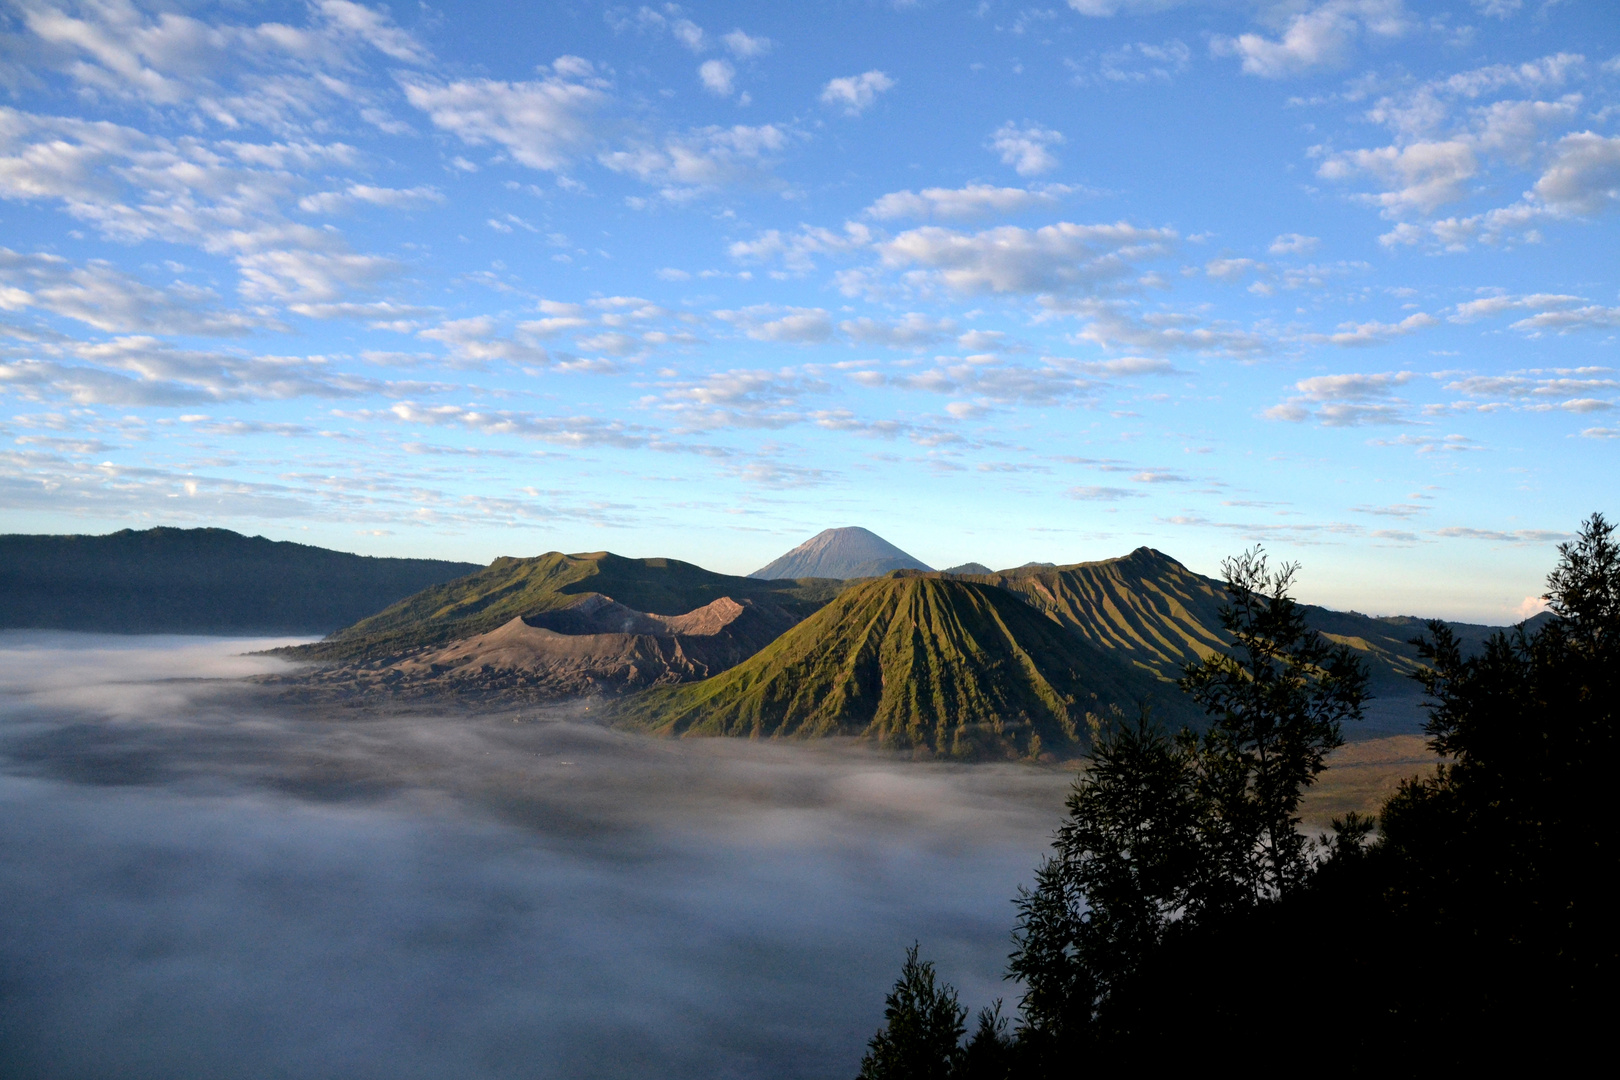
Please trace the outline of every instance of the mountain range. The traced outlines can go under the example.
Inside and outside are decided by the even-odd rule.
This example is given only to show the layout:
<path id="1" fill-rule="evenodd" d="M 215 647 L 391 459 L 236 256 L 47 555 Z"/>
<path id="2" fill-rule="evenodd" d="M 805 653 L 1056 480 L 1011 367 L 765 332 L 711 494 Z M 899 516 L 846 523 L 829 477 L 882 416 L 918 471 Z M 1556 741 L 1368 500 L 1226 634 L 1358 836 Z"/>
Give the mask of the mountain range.
<path id="1" fill-rule="evenodd" d="M 351 620 L 319 642 L 278 651 L 307 664 L 291 682 L 348 700 L 449 696 L 493 704 L 601 697 L 619 722 L 662 733 L 800 737 L 846 734 L 923 752 L 976 758 L 1082 752 L 1088 715 L 1147 704 L 1171 725 L 1200 720 L 1173 684 L 1186 666 L 1230 644 L 1219 622 L 1225 586 L 1148 547 L 1117 558 L 1058 566 L 1039 562 L 996 572 L 977 562 L 934 572 L 865 529 L 831 529 L 748 577 L 719 574 L 680 560 L 624 557 L 605 552 L 499 558 L 486 567 L 418 560 L 372 559 L 212 530 L 157 530 L 100 537 L 0 537 L 0 590 L 6 625 L 155 632 L 308 631 Z M 1375 697 L 1360 735 L 1412 732 L 1421 725 L 1413 638 L 1424 631 L 1423 620 L 1306 607 L 1307 618 L 1322 634 L 1359 652 L 1370 669 Z M 1475 648 L 1497 628 L 1452 623 L 1465 648 Z M 917 564 L 875 573 L 884 558 Z M 815 573 L 795 578 L 768 576 L 796 569 Z"/>

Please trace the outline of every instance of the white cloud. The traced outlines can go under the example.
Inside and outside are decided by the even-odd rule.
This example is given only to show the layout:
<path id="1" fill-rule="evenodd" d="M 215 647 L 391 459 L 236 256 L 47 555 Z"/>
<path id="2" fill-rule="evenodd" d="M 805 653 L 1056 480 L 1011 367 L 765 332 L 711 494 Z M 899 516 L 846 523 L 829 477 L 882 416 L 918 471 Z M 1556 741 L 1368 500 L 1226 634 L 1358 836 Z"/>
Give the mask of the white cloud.
<path id="1" fill-rule="evenodd" d="M 658 409 L 678 418 L 679 431 L 694 431 L 728 427 L 749 428 L 780 428 L 803 422 L 807 419 L 799 404 L 802 397 L 828 393 L 832 388 L 820 380 L 805 377 L 786 369 L 778 371 L 735 369 L 707 374 L 699 379 L 667 383 L 656 399 Z"/>
<path id="2" fill-rule="evenodd" d="M 1365 117 L 1390 128 L 1395 141 L 1384 147 L 1336 152 L 1320 145 L 1311 152 L 1322 159 L 1317 173 L 1325 179 L 1345 181 L 1363 176 L 1373 178 L 1379 191 L 1356 196 L 1401 223 L 1379 239 L 1386 246 L 1425 244 L 1461 251 L 1477 240 L 1494 244 L 1516 233 L 1532 242 L 1540 237 L 1533 227 L 1541 220 L 1599 215 L 1620 197 L 1620 140 L 1585 131 L 1548 138 L 1578 121 L 1587 99 L 1574 92 L 1550 101 L 1538 97 L 1586 74 L 1586 61 L 1578 54 L 1561 53 L 1516 65 L 1492 65 L 1421 83 L 1378 99 Z M 1434 216 L 1442 207 L 1477 196 L 1494 173 L 1505 170 L 1528 172 L 1536 180 L 1518 202 L 1474 214 L 1414 224 L 1408 219 Z M 1533 96 L 1501 98 L 1504 93 Z"/>
<path id="3" fill-rule="evenodd" d="M 434 125 L 471 145 L 498 144 L 521 163 L 537 169 L 559 171 L 596 144 L 597 136 L 591 119 L 608 101 L 608 83 L 596 75 L 592 65 L 576 57 L 562 57 L 552 65 L 551 73 L 538 81 L 511 82 L 483 79 L 440 84 L 409 78 L 401 83 L 410 104 L 427 114 Z"/>
<path id="4" fill-rule="evenodd" d="M 621 423 L 582 416 L 551 417 L 517 410 L 489 410 L 453 405 L 425 406 L 408 400 L 391 406 L 386 415 L 405 423 L 427 426 L 457 427 L 487 435 L 514 435 L 572 448 L 610 447 L 633 448 L 647 446 L 650 441 L 648 430 Z"/>
<path id="5" fill-rule="evenodd" d="M 823 88 L 820 97 L 822 104 L 842 108 L 847 115 L 858 116 L 874 103 L 878 95 L 891 89 L 898 83 L 881 70 L 874 69 L 859 75 L 831 79 Z"/>
<path id="6" fill-rule="evenodd" d="M 768 124 L 759 126 L 703 127 L 683 134 L 666 136 L 662 144 L 652 144 L 601 154 L 599 160 L 615 172 L 628 173 L 648 182 L 704 188 L 759 176 L 770 163 L 770 156 L 786 148 L 790 136 L 784 128 Z M 679 188 L 666 188 L 664 195 L 677 200 L 684 194 Z"/>
<path id="7" fill-rule="evenodd" d="M 1065 141 L 1062 133 L 1027 122 L 1022 127 L 1009 120 L 993 133 L 990 145 L 1000 156 L 1003 163 L 1011 165 L 1020 176 L 1040 175 L 1059 166 L 1058 159 L 1049 151 L 1051 146 L 1060 145 Z"/>
<path id="8" fill-rule="evenodd" d="M 890 193 L 881 197 L 864 211 L 865 215 L 882 220 L 910 217 L 917 218 L 967 219 L 997 215 L 1008 215 L 1057 205 L 1062 197 L 1076 190 L 1066 185 L 1050 185 L 1032 189 L 971 184 L 961 188 L 927 188 L 918 193 L 908 190 Z"/>
<path id="9" fill-rule="evenodd" d="M 1455 139 L 1442 142 L 1421 142 L 1408 145 L 1351 151 L 1329 156 L 1318 169 L 1318 176 L 1332 180 L 1346 179 L 1359 172 L 1369 173 L 1388 184 L 1387 190 L 1370 198 L 1390 216 L 1399 216 L 1410 211 L 1429 213 L 1448 203 L 1460 200 L 1467 194 L 1467 183 L 1478 172 L 1478 162 L 1472 147 L 1466 140 Z"/>
<path id="10" fill-rule="evenodd" d="M 540 367 L 550 366 L 553 359 L 545 348 L 521 338 L 497 334 L 494 319 L 487 315 L 448 321 L 420 332 L 418 336 L 447 346 L 453 365 L 465 367 L 482 367 L 492 360 L 523 366 Z"/>
<path id="11" fill-rule="evenodd" d="M 897 348 L 913 348 L 930 344 L 954 335 L 958 327 L 952 319 L 933 319 L 913 311 L 894 321 L 884 321 L 866 317 L 840 322 L 839 329 L 854 341 L 861 343 L 874 342 Z"/>
<path id="12" fill-rule="evenodd" d="M 778 307 L 774 305 L 755 305 L 739 310 L 719 310 L 714 313 L 717 318 L 736 326 L 753 340 L 803 344 L 823 342 L 831 338 L 833 327 L 830 315 L 825 309 L 815 308 Z"/>
<path id="13" fill-rule="evenodd" d="M 1188 69 L 1192 50 L 1177 38 L 1158 44 L 1142 42 L 1125 44 L 1102 52 L 1084 64 L 1070 63 L 1070 67 L 1077 72 L 1076 81 L 1082 83 L 1091 82 L 1099 84 L 1134 84 L 1152 81 L 1167 82 Z"/>
<path id="14" fill-rule="evenodd" d="M 733 242 L 727 250 L 731 257 L 742 261 L 779 262 L 789 271 L 802 274 L 814 268 L 813 256 L 821 254 L 837 254 L 853 252 L 870 246 L 874 239 L 871 230 L 862 223 L 847 222 L 842 233 L 820 227 L 802 225 L 798 232 L 785 234 L 778 230 L 768 230 L 751 240 Z"/>
<path id="15" fill-rule="evenodd" d="M 1588 305 L 1577 309 L 1557 311 L 1545 311 L 1512 324 L 1512 328 L 1533 333 L 1549 330 L 1564 333 L 1579 330 L 1620 328 L 1620 307 L 1605 307 L 1598 305 Z"/>
<path id="16" fill-rule="evenodd" d="M 223 401 L 280 400 L 302 397 L 345 398 L 386 392 L 388 384 L 343 373 L 319 357 L 285 357 L 210 350 L 182 350 L 150 336 L 132 335 L 101 342 L 69 342 L 51 349 L 49 356 L 0 362 L 0 388 L 36 401 L 60 397 L 82 405 L 149 406 L 181 406 Z"/>
<path id="17" fill-rule="evenodd" d="M 1205 266 L 1205 274 L 1212 279 L 1227 282 L 1238 281 L 1252 271 L 1265 268 L 1262 264 L 1248 258 L 1216 258 L 1208 261 Z"/>
<path id="18" fill-rule="evenodd" d="M 401 267 L 394 260 L 375 256 L 302 250 L 270 250 L 240 256 L 237 260 L 242 276 L 240 291 L 248 299 L 293 302 L 327 302 L 340 299 L 351 288 L 369 286 L 397 273 Z"/>
<path id="19" fill-rule="evenodd" d="M 726 47 L 738 59 L 753 59 L 764 55 L 772 50 L 774 43 L 770 38 L 763 36 L 753 36 L 740 29 L 735 29 L 720 38 Z"/>
<path id="20" fill-rule="evenodd" d="M 1042 301 L 1054 312 L 1081 316 L 1089 321 L 1075 337 L 1109 349 L 1123 347 L 1156 353 L 1193 352 L 1246 356 L 1260 355 L 1270 351 L 1274 343 L 1265 335 L 1228 324 L 1203 325 L 1198 317 L 1184 312 L 1166 311 L 1132 312 L 1117 302 L 1088 297 L 1076 300 Z"/>
<path id="21" fill-rule="evenodd" d="M 1145 492 L 1115 487 L 1099 486 L 1076 486 L 1068 489 L 1065 493 L 1066 497 L 1086 501 L 1117 501 L 1128 498 L 1145 497 Z"/>
<path id="22" fill-rule="evenodd" d="M 1278 236 L 1269 247 L 1269 252 L 1274 255 L 1294 254 L 1305 255 L 1313 253 L 1319 246 L 1320 242 L 1319 238 L 1308 236 L 1298 233 L 1286 233 Z"/>
<path id="23" fill-rule="evenodd" d="M 26 58 L 28 68 L 59 71 L 73 81 L 83 97 L 129 99 L 188 115 L 196 126 L 235 128 L 247 123 L 286 128 L 303 126 L 334 103 L 348 104 L 369 122 L 385 129 L 394 126 L 374 97 L 345 79 L 371 49 L 397 62 L 419 65 L 432 59 L 426 48 L 394 23 L 385 11 L 341 0 L 307 5 L 307 23 L 268 22 L 254 26 L 211 21 L 167 8 L 147 15 L 130 2 L 40 3 L 21 5 L 20 30 L 5 52 Z"/>
<path id="24" fill-rule="evenodd" d="M 1120 14 L 1146 14 L 1168 9 L 1190 2 L 1192 0 L 1067 0 L 1068 7 L 1083 15 L 1101 18 L 1114 16 Z"/>
<path id="25" fill-rule="evenodd" d="M 1433 535 L 1445 538 L 1477 539 L 1500 543 L 1508 543 L 1517 545 L 1557 543 L 1571 539 L 1571 534 L 1557 531 L 1528 529 L 1507 531 L 1480 529 L 1468 527 L 1449 527 L 1436 530 Z"/>
<path id="26" fill-rule="evenodd" d="M 98 262 L 77 268 L 58 256 L 44 254 L 24 255 L 0 246 L 0 297 L 0 309 L 18 310 L 33 307 L 70 318 L 100 330 L 115 333 L 144 333 L 225 336 L 243 334 L 273 323 L 262 315 L 219 310 L 218 299 L 210 290 L 178 283 L 160 290 Z"/>
<path id="27" fill-rule="evenodd" d="M 1580 368 L 1574 369 L 1534 370 L 1503 375 L 1462 377 L 1445 384 L 1445 389 L 1476 400 L 1483 399 L 1489 402 L 1509 402 L 1538 411 L 1553 409 L 1579 413 L 1602 411 L 1613 406 L 1611 402 L 1592 395 L 1620 392 L 1620 380 L 1600 376 L 1613 375 L 1607 368 Z"/>
<path id="28" fill-rule="evenodd" d="M 1217 36 L 1210 41 L 1213 53 L 1240 57 L 1243 72 L 1267 78 L 1280 78 L 1301 74 L 1316 68 L 1344 66 L 1351 58 L 1357 40 L 1364 35 L 1387 38 L 1402 37 L 1414 24 L 1405 11 L 1402 0 L 1329 0 L 1313 9 L 1291 15 L 1275 40 L 1253 32 L 1231 37 Z"/>
<path id="29" fill-rule="evenodd" d="M 700 64 L 698 71 L 700 80 L 707 91 L 722 97 L 728 97 L 733 93 L 736 70 L 732 64 L 722 59 L 712 59 Z"/>
<path id="30" fill-rule="evenodd" d="M 1418 312 L 1395 323 L 1373 322 L 1341 324 L 1336 333 L 1328 335 L 1307 335 L 1304 340 L 1337 345 L 1343 347 L 1363 347 L 1381 344 L 1396 337 L 1404 336 L 1440 324 L 1438 319 L 1426 313 Z"/>
<path id="31" fill-rule="evenodd" d="M 1415 376 L 1410 372 L 1389 373 L 1358 373 L 1312 377 L 1295 382 L 1296 395 L 1264 411 L 1265 418 L 1298 423 L 1311 419 L 1326 427 L 1346 427 L 1373 424 L 1409 424 L 1404 411 L 1405 402 L 1392 396 L 1394 389 L 1412 380 Z"/>
<path id="32" fill-rule="evenodd" d="M 431 58 L 426 49 L 409 34 L 394 24 L 386 9 L 380 10 L 344 0 L 321 0 L 317 8 L 330 26 L 358 42 L 365 43 L 396 60 L 415 64 L 426 63 Z"/>
<path id="33" fill-rule="evenodd" d="M 1587 131 L 1564 136 L 1557 144 L 1552 162 L 1533 188 L 1535 193 L 1553 211 L 1589 216 L 1604 212 L 1620 201 L 1620 137 L 1605 137 Z"/>
<path id="34" fill-rule="evenodd" d="M 1178 238 L 1174 230 L 1141 228 L 1122 222 L 1110 225 L 1081 225 L 1063 222 L 1033 230 L 1007 226 L 969 234 L 932 225 L 908 231 L 878 245 L 886 264 L 893 267 L 919 266 L 952 290 L 963 293 L 1014 293 L 1069 292 L 1129 275 L 1137 261 L 1166 254 Z"/>
<path id="35" fill-rule="evenodd" d="M 332 214 L 355 204 L 361 203 L 392 209 L 414 209 L 433 204 L 442 204 L 445 200 L 443 193 L 433 186 L 420 186 L 407 189 L 398 189 L 351 183 L 345 190 L 323 192 L 303 197 L 297 202 L 300 209 L 310 213 Z"/>
<path id="36" fill-rule="evenodd" d="M 1510 311 L 1536 309 L 1543 311 L 1565 309 L 1583 302 L 1581 297 L 1558 294 L 1532 294 L 1490 296 L 1458 304 L 1447 320 L 1458 323 L 1466 323 L 1493 316 Z"/>

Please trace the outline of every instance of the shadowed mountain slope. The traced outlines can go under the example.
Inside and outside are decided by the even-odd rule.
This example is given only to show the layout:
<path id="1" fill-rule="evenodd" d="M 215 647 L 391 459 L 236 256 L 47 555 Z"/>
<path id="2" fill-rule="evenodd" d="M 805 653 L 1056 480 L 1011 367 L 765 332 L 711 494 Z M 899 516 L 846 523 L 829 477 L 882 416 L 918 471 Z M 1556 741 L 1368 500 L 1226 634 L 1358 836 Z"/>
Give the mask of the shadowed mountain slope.
<path id="1" fill-rule="evenodd" d="M 512 619 L 491 631 L 416 651 L 400 659 L 379 663 L 361 662 L 319 669 L 287 680 L 307 690 L 329 689 L 348 696 L 382 693 L 395 697 L 457 696 L 465 700 L 508 703 L 610 694 L 709 677 L 755 654 L 799 620 L 777 604 L 723 597 L 683 615 L 659 615 L 634 610 L 596 593 L 586 593 L 564 607 Z"/>
<path id="2" fill-rule="evenodd" d="M 899 569 L 929 571 L 930 567 L 864 528 L 846 527 L 825 530 L 749 576 L 756 579 L 832 578 L 847 579 L 874 577 Z"/>
<path id="3" fill-rule="evenodd" d="M 284 651 L 292 658 L 341 662 L 393 658 L 420 648 L 484 634 L 520 617 L 530 619 L 576 604 L 585 594 L 599 594 L 639 613 L 674 616 L 689 613 L 724 597 L 776 605 L 795 620 L 809 614 L 842 587 L 842 582 L 762 581 L 713 573 L 689 563 L 663 558 L 631 559 L 605 552 L 571 555 L 554 552 L 528 559 L 504 557 L 475 573 L 425 590 L 331 635 L 328 640 Z"/>
<path id="4" fill-rule="evenodd" d="M 477 570 L 477 565 L 437 560 L 370 557 L 210 528 L 184 529 L 162 527 L 139 531 L 125 530 L 106 535 L 0 535 L 0 628 L 58 629 L 96 632 L 220 634 L 243 633 L 322 634 L 360 619 L 421 590 Z"/>
<path id="5" fill-rule="evenodd" d="M 1187 665 L 1231 644 L 1218 615 L 1226 595 L 1222 582 L 1197 574 L 1162 552 L 1142 546 L 1124 557 L 1057 567 L 1033 565 L 967 579 L 1005 587 L 1088 642 L 1163 680 L 1176 680 Z M 1408 677 L 1419 665 L 1418 651 L 1409 641 L 1426 632 L 1425 621 L 1411 616 L 1377 617 L 1304 605 L 1307 621 L 1327 638 L 1355 649 L 1368 664 L 1374 698 L 1367 708 L 1369 723 L 1346 734 L 1419 731 L 1425 717 L 1419 709 L 1420 687 Z M 1450 622 L 1465 650 L 1476 651 L 1497 627 Z"/>
<path id="6" fill-rule="evenodd" d="M 901 573 L 853 586 L 752 658 L 706 681 L 637 695 L 617 711 L 621 720 L 659 733 L 802 737 L 857 734 L 888 746 L 919 748 L 957 756 L 1016 756 L 1044 750 L 1068 757 L 1086 746 L 1086 714 L 1117 703 L 1132 711 L 1137 700 L 1160 691 L 1153 678 L 1105 655 L 1002 588 L 949 578 Z"/>

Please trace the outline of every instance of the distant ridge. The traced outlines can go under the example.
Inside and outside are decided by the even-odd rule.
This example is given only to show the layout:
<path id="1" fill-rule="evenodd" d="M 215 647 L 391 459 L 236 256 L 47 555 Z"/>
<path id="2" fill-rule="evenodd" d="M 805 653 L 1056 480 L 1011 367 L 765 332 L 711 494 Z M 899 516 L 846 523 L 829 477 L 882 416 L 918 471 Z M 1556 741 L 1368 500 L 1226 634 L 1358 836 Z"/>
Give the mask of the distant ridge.
<path id="1" fill-rule="evenodd" d="M 416 651 L 391 662 L 328 666 L 280 681 L 308 690 L 331 691 L 350 699 L 458 697 L 467 702 L 503 703 L 556 701 L 561 698 L 603 695 L 708 677 L 754 654 L 799 620 L 780 605 L 748 598 L 737 601 L 725 595 L 683 615 L 664 615 L 638 611 L 593 591 L 568 597 L 568 605 L 513 618 L 492 630 Z"/>
<path id="2" fill-rule="evenodd" d="M 987 575 L 995 572 L 989 567 L 979 562 L 968 562 L 948 568 L 942 572 L 947 574 L 960 575 L 966 574 Z"/>
<path id="3" fill-rule="evenodd" d="M 244 535 L 224 529 L 159 527 L 100 535 L 0 535 L 0 628 L 54 629 L 97 632 L 211 634 L 256 633 L 310 634 L 327 632 L 360 619 L 421 590 L 478 570 L 475 564 L 426 559 L 378 558 Z"/>
<path id="4" fill-rule="evenodd" d="M 293 658 L 328 662 L 391 661 L 418 649 L 488 633 L 519 617 L 527 619 L 576 605 L 584 595 L 595 593 L 641 613 L 666 616 L 684 615 L 726 596 L 739 602 L 751 599 L 779 606 L 795 620 L 811 613 L 839 588 L 832 582 L 761 581 L 715 573 L 682 561 L 663 558 L 627 558 L 608 552 L 569 554 L 552 552 L 532 558 L 502 557 L 464 577 L 419 592 L 338 630 L 323 641 L 286 650 Z"/>
<path id="5" fill-rule="evenodd" d="M 897 569 L 928 571 L 932 568 L 868 530 L 860 527 L 845 527 L 825 530 L 750 575 L 754 579 L 824 578 L 843 579 L 875 577 Z"/>
<path id="6" fill-rule="evenodd" d="M 645 692 L 619 708 L 620 720 L 661 734 L 771 737 L 861 736 L 884 745 L 958 757 L 1072 756 L 1088 746 L 1086 714 L 1118 704 L 1134 715 L 1137 702 L 1163 697 L 1174 712 L 1180 704 L 1151 676 L 1092 646 L 1003 588 L 930 574 L 900 573 L 852 586 L 754 656 L 710 680 Z"/>

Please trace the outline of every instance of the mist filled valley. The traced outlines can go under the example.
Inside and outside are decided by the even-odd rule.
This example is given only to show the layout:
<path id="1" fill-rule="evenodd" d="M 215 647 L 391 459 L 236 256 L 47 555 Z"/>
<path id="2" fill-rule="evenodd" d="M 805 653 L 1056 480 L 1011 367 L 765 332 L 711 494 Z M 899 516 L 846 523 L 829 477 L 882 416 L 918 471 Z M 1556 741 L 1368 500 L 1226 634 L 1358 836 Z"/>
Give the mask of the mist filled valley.
<path id="1" fill-rule="evenodd" d="M 321 1076 L 846 1076 L 880 1015 L 883 992 L 906 945 L 919 938 L 955 983 L 981 1000 L 1003 995 L 1012 884 L 1025 879 L 1047 843 L 1072 774 L 1025 766 L 920 764 L 852 746 L 656 739 L 597 726 L 578 704 L 494 715 L 294 708 L 242 678 L 288 666 L 254 653 L 285 639 L 122 637 L 9 630 L 0 634 L 0 893 L 1 1073 L 60 1077 Z"/>

